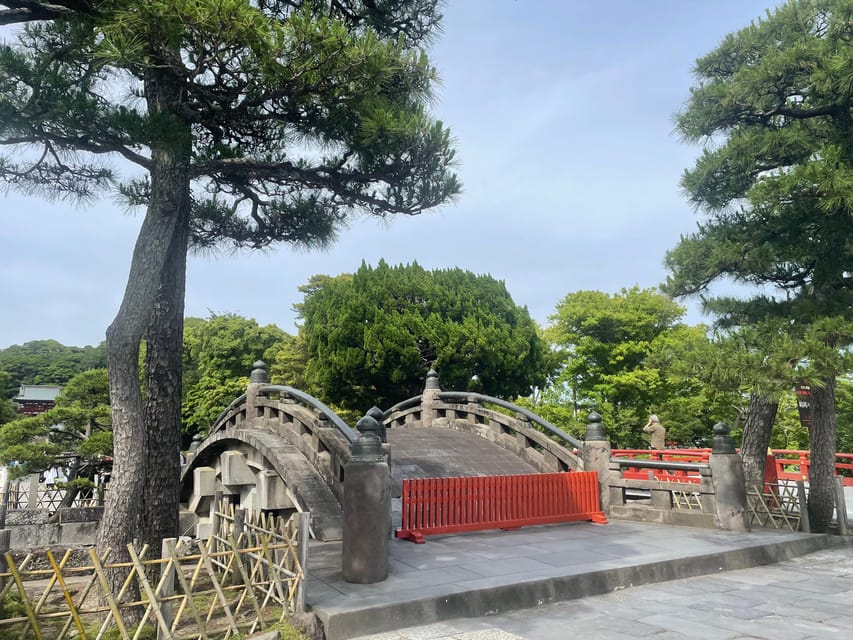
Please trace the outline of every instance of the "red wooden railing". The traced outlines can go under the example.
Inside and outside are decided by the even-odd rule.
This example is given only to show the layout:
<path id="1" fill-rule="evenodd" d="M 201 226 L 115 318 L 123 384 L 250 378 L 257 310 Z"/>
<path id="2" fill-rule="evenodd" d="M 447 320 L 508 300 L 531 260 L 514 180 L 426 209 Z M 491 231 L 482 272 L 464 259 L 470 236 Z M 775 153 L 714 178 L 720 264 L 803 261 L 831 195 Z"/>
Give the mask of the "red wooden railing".
<path id="1" fill-rule="evenodd" d="M 773 458 L 768 458 L 768 465 L 775 464 L 774 477 L 780 480 L 808 480 L 810 461 L 810 451 L 771 449 Z M 676 449 L 654 450 L 632 449 L 616 449 L 611 453 L 615 457 L 622 457 L 681 462 L 707 462 L 711 449 Z M 853 486 L 853 453 L 836 453 L 836 475 L 841 477 L 843 486 Z M 624 472 L 625 477 L 636 479 L 648 479 L 651 470 L 656 480 L 671 480 L 674 472 L 661 470 L 635 469 L 626 468 Z M 686 478 L 677 478 L 681 481 L 699 482 L 698 476 L 685 474 Z M 768 467 L 767 474 L 772 473 Z"/>
<path id="2" fill-rule="evenodd" d="M 781 450 L 775 449 L 771 451 L 775 459 L 776 475 L 780 480 L 808 480 L 810 461 L 810 451 L 796 450 Z M 853 453 L 836 453 L 835 474 L 841 477 L 843 486 L 853 486 Z"/>
<path id="3" fill-rule="evenodd" d="M 607 520 L 600 507 L 597 474 L 593 472 L 559 473 L 501 476 L 407 479 L 402 483 L 402 527 L 395 532 L 396 537 L 410 540 L 419 544 L 424 542 L 423 536 L 491 529 L 511 529 L 526 526 L 589 520 L 603 525 Z"/>

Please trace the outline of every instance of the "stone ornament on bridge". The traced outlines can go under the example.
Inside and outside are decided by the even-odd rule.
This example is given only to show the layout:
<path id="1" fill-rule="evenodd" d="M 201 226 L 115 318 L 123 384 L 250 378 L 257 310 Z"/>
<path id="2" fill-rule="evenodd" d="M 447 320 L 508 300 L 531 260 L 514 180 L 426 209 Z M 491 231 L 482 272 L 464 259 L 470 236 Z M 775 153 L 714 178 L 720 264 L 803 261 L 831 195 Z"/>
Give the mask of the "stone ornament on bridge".
<path id="1" fill-rule="evenodd" d="M 356 428 L 360 434 L 359 438 L 352 444 L 352 456 L 351 461 L 360 463 L 375 462 L 384 462 L 385 458 L 382 448 L 382 442 L 379 435 L 380 427 L 380 422 L 370 415 L 364 415 L 356 424 Z"/>
<path id="2" fill-rule="evenodd" d="M 262 360 L 258 360 L 253 363 L 253 370 L 251 371 L 249 380 L 250 384 L 264 384 L 269 382 L 269 378 L 265 369 L 266 365 Z"/>
<path id="3" fill-rule="evenodd" d="M 602 422 L 602 416 L 594 411 L 589 414 L 585 437 L 585 441 L 604 441 L 608 440 Z"/>
<path id="4" fill-rule="evenodd" d="M 732 454 L 736 453 L 735 443 L 730 435 L 731 428 L 723 422 L 719 422 L 713 426 L 712 453 L 717 454 Z"/>

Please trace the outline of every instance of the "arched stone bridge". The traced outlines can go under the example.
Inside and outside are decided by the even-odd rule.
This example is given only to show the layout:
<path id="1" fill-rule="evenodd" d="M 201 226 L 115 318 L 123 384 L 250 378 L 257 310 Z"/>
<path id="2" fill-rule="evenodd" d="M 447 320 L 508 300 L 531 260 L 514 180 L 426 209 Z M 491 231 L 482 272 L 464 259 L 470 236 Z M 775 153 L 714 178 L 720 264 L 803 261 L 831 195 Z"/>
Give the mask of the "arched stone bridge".
<path id="1" fill-rule="evenodd" d="M 311 511 L 312 534 L 323 541 L 341 539 L 344 469 L 358 434 L 320 400 L 291 387 L 269 384 L 262 363 L 257 363 L 246 392 L 220 414 L 203 443 L 196 443 L 182 472 L 182 504 L 185 517 L 194 524 L 196 536 L 210 535 L 212 505 L 218 498 L 227 499 L 248 509 L 280 512 Z M 404 478 L 553 472 L 583 469 L 581 442 L 527 410 L 497 398 L 474 393 L 441 392 L 435 371 L 429 372 L 424 393 L 396 405 L 380 415 L 386 430 L 388 451 L 395 487 Z"/>

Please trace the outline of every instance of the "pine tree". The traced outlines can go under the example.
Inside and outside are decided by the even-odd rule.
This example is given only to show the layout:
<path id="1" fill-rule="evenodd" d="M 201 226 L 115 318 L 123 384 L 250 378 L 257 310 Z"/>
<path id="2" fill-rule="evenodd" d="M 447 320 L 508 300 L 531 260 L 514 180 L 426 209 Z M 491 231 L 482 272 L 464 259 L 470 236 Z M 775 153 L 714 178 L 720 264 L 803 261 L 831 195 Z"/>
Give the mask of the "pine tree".
<path id="1" fill-rule="evenodd" d="M 64 0 L 49 2 L 3 0 L 0 24 L 25 24 L 15 43 L 0 46 L 0 142 L 7 151 L 0 159 L 0 178 L 6 186 L 55 198 L 91 199 L 110 191 L 145 209 L 123 300 L 106 336 L 114 431 L 115 466 L 98 545 L 120 551 L 136 537 L 159 548 L 158 538 L 177 534 L 177 487 L 181 384 L 181 345 L 187 248 L 191 247 L 263 248 L 279 242 L 318 246 L 328 243 L 349 217 L 361 211 L 373 215 L 416 214 L 447 201 L 458 192 L 450 134 L 427 110 L 436 74 L 421 46 L 434 32 L 440 20 L 439 0 L 380 1 L 346 0 Z M 143 397 L 138 364 L 142 338 L 146 341 Z"/>
<path id="2" fill-rule="evenodd" d="M 705 141 L 703 152 L 693 168 L 685 172 L 682 183 L 691 201 L 705 214 L 705 221 L 668 254 L 668 291 L 677 295 L 707 294 L 710 284 L 727 279 L 757 287 L 757 293 L 743 298 L 707 297 L 706 309 L 718 315 L 723 326 L 745 326 L 783 318 L 788 332 L 802 340 L 802 358 L 808 359 L 812 371 L 813 416 L 809 508 L 811 521 L 816 530 L 826 530 L 833 510 L 833 473 L 836 441 L 834 400 L 835 378 L 843 368 L 840 355 L 853 338 L 853 280 L 849 277 L 853 256 L 853 86 L 849 79 L 853 61 L 853 5 L 844 0 L 790 0 L 747 27 L 726 37 L 718 48 L 696 62 L 696 83 L 676 125 L 687 141 Z"/>

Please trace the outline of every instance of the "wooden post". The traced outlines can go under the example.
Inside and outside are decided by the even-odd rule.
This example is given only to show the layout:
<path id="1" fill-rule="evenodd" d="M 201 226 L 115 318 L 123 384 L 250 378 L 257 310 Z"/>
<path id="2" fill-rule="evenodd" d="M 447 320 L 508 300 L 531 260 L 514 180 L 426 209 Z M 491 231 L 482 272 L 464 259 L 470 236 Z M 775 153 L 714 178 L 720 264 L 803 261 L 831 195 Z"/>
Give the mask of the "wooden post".
<path id="1" fill-rule="evenodd" d="M 234 527 L 233 536 L 239 548 L 242 547 L 242 535 L 245 531 L 246 509 L 236 509 L 234 516 Z"/>
<path id="2" fill-rule="evenodd" d="M 848 529 L 847 512 L 846 501 L 842 478 L 838 476 L 835 477 L 836 501 L 836 511 L 839 534 L 842 535 L 847 535 Z"/>
<path id="3" fill-rule="evenodd" d="M 167 599 L 175 594 L 175 580 L 176 574 L 174 562 L 167 562 L 161 565 L 161 574 L 160 583 L 162 586 L 159 593 L 161 600 L 159 604 L 162 615 L 167 627 L 170 628 L 174 620 L 173 602 Z M 162 543 L 161 558 L 168 559 L 173 558 L 172 551 L 177 542 L 177 538 L 163 538 Z M 158 625 L 157 636 L 157 640 L 171 640 L 172 636 L 171 633 L 166 633 Z"/>
<path id="4" fill-rule="evenodd" d="M 217 536 L 224 539 L 225 535 L 220 530 L 221 524 L 218 512 L 222 505 L 223 494 L 222 490 L 216 490 L 214 496 L 210 509 L 210 512 L 212 537 L 214 541 L 212 549 L 213 553 L 218 551 L 218 544 L 216 541 Z"/>
<path id="5" fill-rule="evenodd" d="M 295 596 L 294 606 L 295 612 L 300 613 L 305 611 L 306 605 L 306 595 L 308 550 L 310 531 L 309 527 L 310 513 L 306 512 L 299 512 L 297 516 L 297 534 L 298 556 L 300 566 L 303 574 L 298 584 Z"/>
<path id="6" fill-rule="evenodd" d="M 8 569 L 5 558 L 5 554 L 9 551 L 10 545 L 11 531 L 7 529 L 0 529 L 0 572 L 6 573 Z M 0 591 L 5 587 L 5 579 L 0 577 Z M 0 615 L 3 615 L 3 600 L 0 598 Z"/>
<path id="7" fill-rule="evenodd" d="M 807 505 L 807 497 L 804 482 L 800 480 L 796 482 L 797 486 L 799 507 L 800 509 L 800 520 L 801 530 L 806 533 L 810 533 L 810 524 Z"/>

